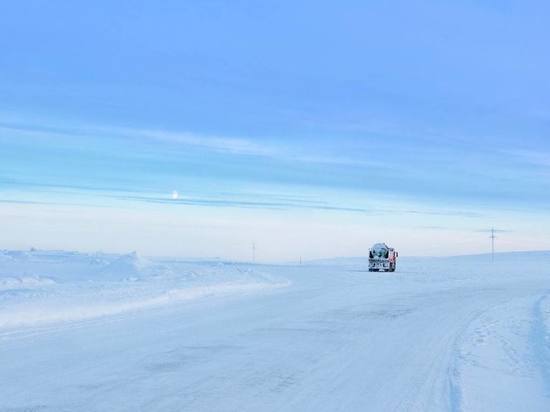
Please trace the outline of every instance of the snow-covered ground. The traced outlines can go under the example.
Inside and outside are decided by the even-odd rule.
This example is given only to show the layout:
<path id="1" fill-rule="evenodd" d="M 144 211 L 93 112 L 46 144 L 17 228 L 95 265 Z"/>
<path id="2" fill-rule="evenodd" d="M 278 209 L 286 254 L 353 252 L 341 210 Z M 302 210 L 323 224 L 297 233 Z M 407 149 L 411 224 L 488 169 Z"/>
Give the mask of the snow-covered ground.
<path id="1" fill-rule="evenodd" d="M 402 258 L 396 274 L 368 273 L 364 259 L 340 259 L 312 262 L 302 265 L 258 265 L 218 261 L 188 261 L 173 259 L 147 259 L 134 254 L 122 255 L 32 251 L 24 252 L 0 251 L 0 412 L 11 411 L 415 411 L 550 411 L 550 253 L 526 253 L 499 255 L 493 265 L 487 256 L 444 258 Z"/>

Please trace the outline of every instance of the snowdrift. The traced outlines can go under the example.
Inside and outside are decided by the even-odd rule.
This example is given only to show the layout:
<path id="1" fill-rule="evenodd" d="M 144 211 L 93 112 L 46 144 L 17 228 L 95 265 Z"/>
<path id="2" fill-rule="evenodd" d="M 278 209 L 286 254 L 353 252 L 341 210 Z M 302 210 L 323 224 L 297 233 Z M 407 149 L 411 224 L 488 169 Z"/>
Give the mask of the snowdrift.
<path id="1" fill-rule="evenodd" d="M 77 321 L 194 300 L 212 296 L 224 296 L 239 293 L 249 293 L 286 286 L 288 281 L 261 272 L 260 266 L 217 261 L 185 261 L 170 259 L 149 259 L 141 257 L 135 252 L 123 255 L 97 253 L 89 254 L 59 251 L 0 251 L 0 331 L 65 321 Z"/>

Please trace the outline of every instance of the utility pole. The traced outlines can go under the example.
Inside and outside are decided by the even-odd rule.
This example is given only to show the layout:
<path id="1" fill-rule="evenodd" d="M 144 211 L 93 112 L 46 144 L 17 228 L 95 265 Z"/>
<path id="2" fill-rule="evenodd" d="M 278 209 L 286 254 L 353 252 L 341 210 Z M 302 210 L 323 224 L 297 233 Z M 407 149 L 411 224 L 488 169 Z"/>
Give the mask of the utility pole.
<path id="1" fill-rule="evenodd" d="M 495 241 L 496 237 L 495 234 L 495 230 L 493 227 L 491 230 L 491 237 L 490 235 L 491 243 L 492 257 L 492 261 L 494 264 L 495 246 Z"/>
<path id="2" fill-rule="evenodd" d="M 252 251 L 253 263 L 257 262 L 256 261 L 256 246 L 255 242 L 253 242 L 252 247 Z"/>

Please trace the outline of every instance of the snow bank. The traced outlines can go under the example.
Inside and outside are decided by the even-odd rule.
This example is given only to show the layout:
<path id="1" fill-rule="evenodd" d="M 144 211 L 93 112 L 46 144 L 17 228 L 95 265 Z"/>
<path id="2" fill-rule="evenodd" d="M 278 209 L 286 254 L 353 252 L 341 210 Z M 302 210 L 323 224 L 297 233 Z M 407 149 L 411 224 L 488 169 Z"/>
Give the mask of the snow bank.
<path id="1" fill-rule="evenodd" d="M 123 255 L 101 254 L 84 254 L 58 251 L 50 252 L 39 251 L 21 252 L 2 251 L 0 259 L 0 330 L 14 329 L 58 322 L 78 321 L 206 298 L 249 293 L 286 286 L 289 282 L 260 271 L 258 266 L 216 261 L 210 262 L 150 259 L 144 258 L 135 253 Z"/>
<path id="2" fill-rule="evenodd" d="M 36 326 L 49 323 L 86 320 L 106 316 L 115 315 L 137 310 L 151 308 L 209 297 L 224 296 L 239 293 L 248 293 L 287 286 L 286 283 L 271 284 L 261 283 L 226 283 L 204 286 L 200 286 L 170 290 L 157 296 L 139 299 L 99 303 L 90 303 L 86 305 L 76 303 L 65 306 L 59 306 L 54 304 L 38 305 L 20 309 L 3 311 L 0 315 L 0 329 L 11 329 L 21 327 Z"/>

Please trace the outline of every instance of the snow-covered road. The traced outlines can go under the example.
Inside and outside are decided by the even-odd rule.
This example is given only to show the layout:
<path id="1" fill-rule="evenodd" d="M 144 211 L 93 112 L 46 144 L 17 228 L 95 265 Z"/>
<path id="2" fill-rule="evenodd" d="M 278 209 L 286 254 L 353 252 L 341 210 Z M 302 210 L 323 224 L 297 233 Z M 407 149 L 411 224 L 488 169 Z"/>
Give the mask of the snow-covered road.
<path id="1" fill-rule="evenodd" d="M 364 262 L 353 260 L 320 262 L 299 266 L 216 265 L 209 263 L 193 263 L 193 273 L 231 272 L 222 279 L 225 285 L 233 275 L 239 283 L 258 286 L 202 295 L 194 299 L 175 300 L 82 317 L 50 318 L 32 324 L 11 322 L 0 329 L 0 411 L 414 411 L 550 411 L 550 258 L 548 254 L 501 255 L 494 266 L 484 257 L 437 259 L 403 259 L 396 274 L 373 274 L 364 271 Z M 65 278 L 35 277 L 56 283 L 36 286 L 33 293 L 15 292 L 14 287 L 5 288 L 2 308 L 6 319 L 18 319 L 8 303 L 22 313 L 30 305 L 51 311 L 48 295 L 60 297 L 66 311 L 71 307 L 70 294 L 79 292 L 78 307 L 95 303 L 84 293 L 90 280 L 72 283 Z M 182 286 L 171 271 L 169 277 L 150 276 L 133 282 L 110 284 L 115 290 L 130 288 L 133 300 L 160 283 Z M 93 290 L 106 290 L 106 282 Z M 158 286 L 154 293 L 167 293 Z M 135 287 L 143 281 L 147 287 Z"/>

